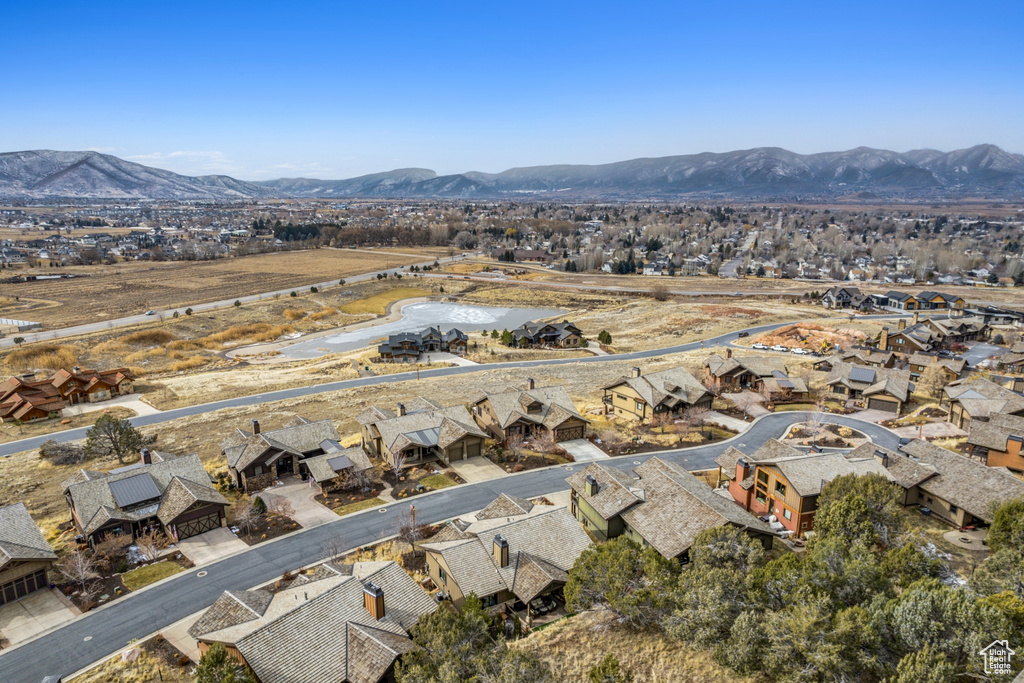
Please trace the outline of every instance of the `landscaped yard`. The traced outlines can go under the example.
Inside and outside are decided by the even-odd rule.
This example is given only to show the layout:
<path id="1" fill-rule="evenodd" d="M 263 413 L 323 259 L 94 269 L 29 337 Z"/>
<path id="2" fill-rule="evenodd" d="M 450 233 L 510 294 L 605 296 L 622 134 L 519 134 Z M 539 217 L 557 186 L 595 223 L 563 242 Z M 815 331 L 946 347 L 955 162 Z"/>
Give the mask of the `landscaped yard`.
<path id="1" fill-rule="evenodd" d="M 386 502 L 379 498 L 371 498 L 335 508 L 334 511 L 340 516 L 342 516 L 363 510 L 384 505 Z"/>
<path id="2" fill-rule="evenodd" d="M 173 575 L 182 571 L 183 569 L 180 565 L 169 561 L 164 561 L 141 567 L 122 574 L 122 580 L 124 584 L 128 589 L 133 591 L 155 582 Z"/>
<path id="3" fill-rule="evenodd" d="M 424 478 L 419 482 L 423 485 L 432 489 L 441 489 L 457 485 L 455 481 L 443 474 L 436 474 Z"/>

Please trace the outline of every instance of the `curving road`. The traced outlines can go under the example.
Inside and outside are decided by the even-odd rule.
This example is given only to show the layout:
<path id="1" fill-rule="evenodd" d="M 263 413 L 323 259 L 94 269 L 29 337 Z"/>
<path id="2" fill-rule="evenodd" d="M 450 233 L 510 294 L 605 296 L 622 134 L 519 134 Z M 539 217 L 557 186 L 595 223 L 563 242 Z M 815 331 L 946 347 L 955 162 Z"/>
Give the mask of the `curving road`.
<path id="1" fill-rule="evenodd" d="M 409 380 L 416 376 L 416 371 L 404 373 L 367 377 L 275 391 L 202 404 L 131 418 L 132 424 L 137 427 L 149 426 L 172 420 L 227 408 L 240 407 L 352 388 L 395 383 Z M 662 348 L 614 355 L 511 362 L 429 369 L 418 372 L 421 378 L 440 377 L 504 369 L 523 369 L 532 367 L 581 363 L 617 362 L 648 359 L 676 353 L 704 349 L 711 353 L 716 346 L 728 345 L 740 337 L 738 331 L 699 341 Z M 62 442 L 84 439 L 88 428 L 83 427 L 0 444 L 0 457 L 37 448 L 50 438 Z M 748 328 L 744 331 L 753 335 L 803 321 L 795 320 Z M 910 315 L 887 314 L 874 316 L 861 316 L 857 319 L 893 319 Z"/>
<path id="2" fill-rule="evenodd" d="M 224 590 L 248 588 L 274 579 L 285 572 L 322 559 L 324 542 L 341 539 L 341 547 L 361 546 L 394 534 L 397 514 L 404 510 L 405 501 L 350 515 L 324 525 L 304 530 L 254 547 L 214 563 L 186 572 L 110 603 L 36 639 L 0 653 L 0 680 L 4 683 L 37 683 L 46 675 L 69 675 L 127 646 L 129 641 L 158 631 L 213 603 Z M 564 490 L 569 472 L 585 465 L 565 465 L 508 476 L 500 479 L 446 489 L 415 497 L 416 517 L 424 523 L 435 523 L 478 510 L 502 493 L 529 498 Z M 768 414 L 751 423 L 749 430 L 726 441 L 693 448 L 614 458 L 602 462 L 627 471 L 655 455 L 678 463 L 690 470 L 714 468 L 714 458 L 731 445 L 748 454 L 770 439 L 780 437 L 791 424 L 805 420 L 808 413 L 788 412 Z M 876 444 L 895 449 L 899 438 L 887 429 L 849 417 L 828 415 L 827 422 L 849 426 L 867 434 Z"/>

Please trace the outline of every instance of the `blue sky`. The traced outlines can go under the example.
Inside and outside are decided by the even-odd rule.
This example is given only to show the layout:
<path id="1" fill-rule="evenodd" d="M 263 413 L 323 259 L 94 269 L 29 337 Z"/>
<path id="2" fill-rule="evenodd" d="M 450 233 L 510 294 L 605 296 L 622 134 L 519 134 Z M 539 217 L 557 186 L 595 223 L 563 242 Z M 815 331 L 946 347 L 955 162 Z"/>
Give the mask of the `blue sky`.
<path id="1" fill-rule="evenodd" d="M 804 153 L 870 146 L 901 150 L 930 147 L 947 150 L 985 142 L 1024 153 L 1024 2 L 828 2 L 513 3 L 347 2 L 31 2 L 8 0 L 3 10 L 4 42 L 0 68 L 0 149 L 94 149 L 187 174 L 226 173 L 245 179 L 302 176 L 339 178 L 401 167 L 426 167 L 444 173 L 556 163 L 600 163 L 640 157 L 777 146 Z"/>

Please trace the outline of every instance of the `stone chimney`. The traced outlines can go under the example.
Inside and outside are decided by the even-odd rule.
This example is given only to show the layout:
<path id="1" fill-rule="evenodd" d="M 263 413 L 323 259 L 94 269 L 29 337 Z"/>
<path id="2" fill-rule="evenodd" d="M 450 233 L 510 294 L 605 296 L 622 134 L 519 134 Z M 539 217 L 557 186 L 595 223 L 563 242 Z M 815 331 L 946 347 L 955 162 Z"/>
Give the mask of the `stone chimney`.
<path id="1" fill-rule="evenodd" d="M 888 350 L 888 336 L 889 332 L 887 327 L 883 327 L 881 332 L 878 346 L 879 350 Z"/>
<path id="2" fill-rule="evenodd" d="M 736 463 L 736 483 L 739 484 L 749 476 L 750 472 L 750 463 L 744 458 L 739 458 Z"/>
<path id="3" fill-rule="evenodd" d="M 904 318 L 900 318 L 898 322 L 898 331 L 903 331 L 906 327 L 906 319 Z"/>
<path id="4" fill-rule="evenodd" d="M 385 609 L 384 594 L 382 588 L 371 582 L 364 584 L 364 605 L 369 614 L 377 621 L 383 619 L 385 615 Z"/>
<path id="5" fill-rule="evenodd" d="M 528 378 L 527 381 L 527 390 L 534 390 L 535 388 L 535 380 L 532 378 Z"/>
<path id="6" fill-rule="evenodd" d="M 731 348 L 727 348 L 726 351 L 726 358 L 729 359 L 732 357 L 732 350 Z"/>
<path id="7" fill-rule="evenodd" d="M 254 435 L 260 434 L 260 425 L 258 419 L 252 419 L 251 422 L 252 429 L 251 430 Z"/>
<path id="8" fill-rule="evenodd" d="M 633 367 L 632 370 L 631 375 L 633 378 L 637 378 L 641 376 L 641 369 L 638 367 Z"/>
<path id="9" fill-rule="evenodd" d="M 152 464 L 152 459 L 150 449 L 143 447 L 140 452 L 141 458 L 142 463 L 147 464 Z"/>
<path id="10" fill-rule="evenodd" d="M 889 464 L 889 458 L 888 454 L 884 451 L 880 449 L 875 449 L 874 454 L 875 458 L 881 463 L 883 467 L 888 468 Z"/>
<path id="11" fill-rule="evenodd" d="M 500 535 L 495 535 L 493 542 L 493 546 L 494 562 L 501 568 L 509 567 L 509 543 Z"/>
<path id="12" fill-rule="evenodd" d="M 406 408 L 404 404 L 400 402 L 398 403 L 397 404 L 397 415 L 400 416 L 405 416 L 406 414 Z"/>
<path id="13" fill-rule="evenodd" d="M 587 475 L 585 478 L 585 491 L 588 496 L 593 496 L 597 494 L 599 489 L 599 485 L 595 478 L 591 475 Z"/>
<path id="14" fill-rule="evenodd" d="M 920 312 L 916 311 L 913 313 L 912 324 L 916 326 L 919 322 L 919 313 Z"/>

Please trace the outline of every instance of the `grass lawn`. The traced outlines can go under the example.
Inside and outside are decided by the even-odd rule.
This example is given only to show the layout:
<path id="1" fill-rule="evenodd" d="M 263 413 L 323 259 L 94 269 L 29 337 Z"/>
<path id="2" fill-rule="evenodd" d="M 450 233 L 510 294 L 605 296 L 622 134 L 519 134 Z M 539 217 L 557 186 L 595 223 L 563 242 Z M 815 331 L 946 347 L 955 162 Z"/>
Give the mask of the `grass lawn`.
<path id="1" fill-rule="evenodd" d="M 381 499 L 375 497 L 335 508 L 334 510 L 339 516 L 343 516 L 349 514 L 373 507 L 384 505 L 385 502 Z"/>
<path id="2" fill-rule="evenodd" d="M 386 315 L 388 306 L 397 301 L 408 298 L 427 296 L 431 294 L 430 290 L 414 287 L 398 287 L 393 289 L 382 292 L 344 304 L 339 308 L 342 312 L 350 314 L 361 314 L 366 313 L 378 315 Z"/>
<path id="3" fill-rule="evenodd" d="M 122 574 L 122 581 L 128 589 L 134 591 L 155 582 L 183 571 L 182 567 L 174 562 L 164 561 L 141 567 Z"/>
<path id="4" fill-rule="evenodd" d="M 435 490 L 455 486 L 457 482 L 455 482 L 447 476 L 443 474 L 435 474 L 423 478 L 420 482 L 423 485 Z"/>
<path id="5" fill-rule="evenodd" d="M 774 412 L 806 411 L 810 411 L 813 412 L 816 408 L 815 404 L 800 403 L 795 404 L 776 404 L 774 408 Z"/>

